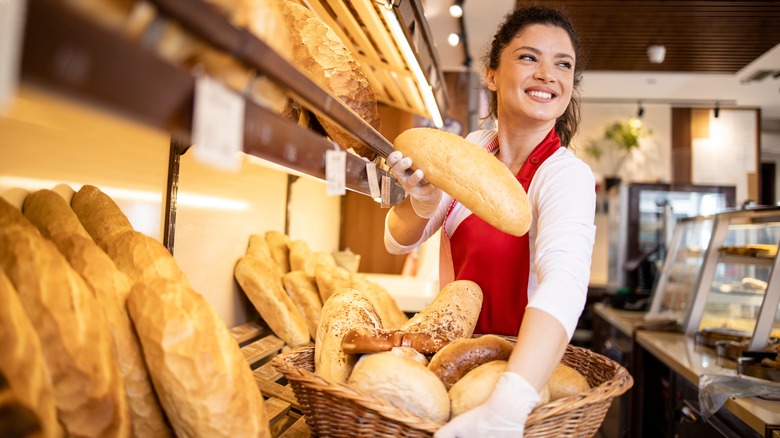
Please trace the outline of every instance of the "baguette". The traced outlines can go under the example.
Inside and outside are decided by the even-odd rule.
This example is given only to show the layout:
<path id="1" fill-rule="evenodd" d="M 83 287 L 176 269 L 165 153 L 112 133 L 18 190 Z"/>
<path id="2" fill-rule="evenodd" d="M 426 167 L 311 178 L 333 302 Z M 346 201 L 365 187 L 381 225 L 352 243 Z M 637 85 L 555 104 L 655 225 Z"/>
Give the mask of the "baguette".
<path id="1" fill-rule="evenodd" d="M 4 377 L 11 394 L 18 404 L 31 410 L 37 419 L 40 436 L 46 438 L 62 436 L 62 430 L 58 422 L 53 385 L 45 365 L 41 343 L 35 330 L 25 312 L 16 291 L 4 271 L 0 269 L 0 349 L 3 353 L 3 358 L 0 362 L 0 377 Z M 20 418 L 10 420 L 17 425 Z M 2 428 L 0 426 L 0 435 L 3 435 Z M 4 410 L 1 402 L 0 411 Z M 0 425 L 4 423 L 0 418 Z"/>
<path id="2" fill-rule="evenodd" d="M 290 253 L 290 238 L 286 234 L 276 231 L 270 230 L 265 233 L 265 239 L 268 245 L 272 258 L 277 265 L 281 274 L 283 275 L 291 270 L 289 257 Z"/>
<path id="3" fill-rule="evenodd" d="M 298 347 L 309 343 L 310 339 L 309 329 L 303 316 L 284 289 L 281 280 L 272 266 L 252 257 L 246 256 L 240 258 L 236 264 L 234 274 L 241 288 L 260 315 L 278 337 L 291 347 Z"/>
<path id="4" fill-rule="evenodd" d="M 154 385 L 177 436 L 184 437 L 270 437 L 263 399 L 247 362 L 226 326 L 203 297 L 185 284 L 158 277 L 145 284 L 136 282 L 128 298 L 128 310 L 135 326 Z"/>
<path id="5" fill-rule="evenodd" d="M 101 248 L 106 250 L 108 242 L 116 236 L 134 229 L 129 220 L 113 200 L 98 188 L 90 185 L 84 185 L 74 194 L 71 200 L 71 207 L 88 233 Z"/>
<path id="6" fill-rule="evenodd" d="M 27 228 L 34 233 L 38 233 L 37 229 L 22 213 L 19 208 L 16 207 L 0 196 L 0 228 L 15 225 Z M 30 195 L 25 195 L 25 198 Z"/>
<path id="7" fill-rule="evenodd" d="M 311 11 L 307 8 L 293 1 L 285 0 L 280 2 L 293 45 L 293 63 L 321 87 L 335 96 L 354 111 L 376 130 L 382 130 L 374 91 L 364 72 L 349 50 L 331 28 Z M 377 156 L 376 152 L 363 144 L 326 118 L 317 115 L 317 119 L 330 138 L 344 149 L 353 149 L 355 153 L 372 160 Z"/>
<path id="8" fill-rule="evenodd" d="M 302 271 L 291 271 L 283 276 L 283 284 L 286 291 L 304 317 L 312 339 L 316 339 L 316 332 L 321 319 L 322 305 L 316 283 L 313 278 Z"/>
<path id="9" fill-rule="evenodd" d="M 294 240 L 289 243 L 289 255 L 290 271 L 302 271 L 311 277 L 315 277 L 315 270 L 318 262 L 316 257 L 306 242 L 302 240 Z"/>
<path id="10" fill-rule="evenodd" d="M 413 164 L 423 170 L 426 179 L 458 201 L 480 218 L 500 230 L 512 235 L 521 236 L 527 233 L 531 223 L 531 213 L 530 204 L 525 190 L 506 165 L 484 149 L 455 134 L 431 128 L 412 128 L 401 133 L 394 141 L 394 148 L 412 159 Z"/>
<path id="11" fill-rule="evenodd" d="M 381 328 L 381 321 L 372 303 L 359 291 L 352 289 L 345 289 L 336 293 L 323 305 L 321 321 L 317 331 L 314 354 L 315 374 L 327 380 L 338 383 L 345 383 L 357 360 L 357 356 L 344 352 L 342 345 L 343 338 L 349 330 L 357 328 Z"/>
<path id="12" fill-rule="evenodd" d="M 23 306 L 39 336 L 47 366 L 52 379 L 59 418 L 67 435 L 81 436 L 128 437 L 130 433 L 130 418 L 121 374 L 114 356 L 113 347 L 105 318 L 88 285 L 70 266 L 53 244 L 31 228 L 14 225 L 0 228 L 0 265 L 18 292 Z"/>
<path id="13" fill-rule="evenodd" d="M 382 320 L 383 329 L 397 329 L 404 325 L 410 319 L 400 308 L 395 300 L 384 287 L 368 279 L 364 275 L 356 274 L 351 274 L 351 287 L 359 290 L 365 294 L 374 304 Z"/>
<path id="14" fill-rule="evenodd" d="M 106 246 L 106 252 L 112 259 L 118 268 L 134 282 L 146 282 L 152 279 L 161 278 L 166 278 L 173 281 L 179 281 L 189 286 L 187 278 L 170 252 L 158 241 L 137 231 L 130 231 L 119 235 L 115 235 Z"/>
<path id="15" fill-rule="evenodd" d="M 350 273 L 345 269 L 335 265 L 325 264 L 318 264 L 315 269 L 315 279 L 321 299 L 324 305 L 332 295 L 342 290 L 347 289 L 352 287 L 352 282 Z"/>
<path id="16" fill-rule="evenodd" d="M 44 236 L 51 239 L 70 264 L 82 277 L 91 288 L 97 301 L 105 316 L 114 346 L 114 350 L 124 382 L 133 425 L 133 437 L 169 437 L 172 433 L 154 391 L 136 334 L 126 310 L 126 300 L 133 283 L 127 276 L 118 269 L 113 261 L 91 238 L 64 199 L 54 191 L 40 190 L 28 196 L 24 204 L 24 215 L 35 224 Z"/>
<path id="17" fill-rule="evenodd" d="M 468 280 L 456 280 L 446 285 L 437 295 L 431 304 L 411 318 L 400 329 L 407 332 L 420 332 L 443 337 L 452 342 L 458 339 L 471 337 L 481 310 L 483 296 L 481 289 L 476 283 Z"/>

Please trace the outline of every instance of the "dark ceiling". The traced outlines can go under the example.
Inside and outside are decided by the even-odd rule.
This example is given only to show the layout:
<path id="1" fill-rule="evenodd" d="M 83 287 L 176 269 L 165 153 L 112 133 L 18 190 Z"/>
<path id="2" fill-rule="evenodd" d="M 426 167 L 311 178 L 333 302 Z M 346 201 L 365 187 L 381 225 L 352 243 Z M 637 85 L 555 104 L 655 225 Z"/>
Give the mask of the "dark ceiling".
<path id="1" fill-rule="evenodd" d="M 557 0 L 550 3 L 559 5 L 572 19 L 580 36 L 587 64 L 585 69 L 593 71 L 654 71 L 734 74 L 780 42 L 780 0 L 747 1 L 613 0 Z M 664 45 L 666 49 L 665 61 L 660 64 L 651 64 L 646 53 L 649 45 Z M 518 0 L 518 4 L 528 4 L 523 0 Z"/>

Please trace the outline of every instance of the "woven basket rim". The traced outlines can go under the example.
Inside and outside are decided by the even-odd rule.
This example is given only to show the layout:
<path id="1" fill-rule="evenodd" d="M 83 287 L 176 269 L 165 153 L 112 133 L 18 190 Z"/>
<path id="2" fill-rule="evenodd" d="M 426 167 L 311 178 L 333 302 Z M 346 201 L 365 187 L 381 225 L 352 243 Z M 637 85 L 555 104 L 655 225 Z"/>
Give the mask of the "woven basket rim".
<path id="1" fill-rule="evenodd" d="M 314 356 L 314 346 L 307 345 L 276 356 L 271 365 L 288 379 L 330 395 L 336 395 L 350 400 L 363 407 L 373 410 L 391 420 L 400 422 L 410 427 L 432 433 L 446 424 L 429 419 L 392 404 L 381 398 L 364 392 L 343 383 L 331 382 L 291 363 L 292 359 L 308 354 Z M 610 366 L 614 373 L 611 378 L 581 393 L 566 397 L 535 407 L 526 420 L 526 428 L 534 424 L 543 422 L 554 417 L 599 403 L 610 402 L 614 398 L 623 394 L 633 386 L 633 379 L 625 368 L 613 360 L 581 347 L 567 345 L 566 355 L 582 355 Z"/>

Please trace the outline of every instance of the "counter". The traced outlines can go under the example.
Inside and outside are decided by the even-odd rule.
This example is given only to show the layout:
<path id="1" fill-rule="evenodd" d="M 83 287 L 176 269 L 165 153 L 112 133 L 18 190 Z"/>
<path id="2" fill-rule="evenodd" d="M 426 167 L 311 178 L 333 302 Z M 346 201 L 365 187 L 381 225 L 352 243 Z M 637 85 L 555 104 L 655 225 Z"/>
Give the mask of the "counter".
<path id="1" fill-rule="evenodd" d="M 713 349 L 696 344 L 693 338 L 676 331 L 653 331 L 644 329 L 644 312 L 634 312 L 615 309 L 600 303 L 594 306 L 594 314 L 617 332 L 617 338 L 632 339 L 632 347 L 623 353 L 633 357 L 633 363 L 640 369 L 643 365 L 640 353 L 636 350 L 643 350 L 657 359 L 674 373 L 685 379 L 693 388 L 698 388 L 699 378 L 706 374 L 736 375 L 736 363 L 732 360 L 719 358 Z M 766 400 L 756 397 L 733 397 L 726 401 L 723 408 L 736 418 L 761 436 L 771 436 L 775 429 L 780 429 L 780 402 Z M 632 369 L 629 365 L 629 370 L 635 379 L 644 378 L 639 369 Z M 614 337 L 596 345 L 597 352 L 600 345 L 608 345 L 616 343 Z M 638 421 L 636 417 L 638 410 L 632 410 L 631 418 L 626 420 L 632 424 Z M 634 390 L 639 390 L 643 382 L 637 381 Z M 627 365 L 631 360 L 624 360 Z"/>

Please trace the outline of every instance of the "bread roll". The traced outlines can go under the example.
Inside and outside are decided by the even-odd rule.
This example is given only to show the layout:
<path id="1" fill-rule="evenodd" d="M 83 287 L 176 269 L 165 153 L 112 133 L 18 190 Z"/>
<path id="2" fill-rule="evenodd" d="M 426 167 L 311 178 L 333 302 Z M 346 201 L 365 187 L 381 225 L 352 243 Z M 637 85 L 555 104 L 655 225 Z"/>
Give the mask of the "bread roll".
<path id="1" fill-rule="evenodd" d="M 450 387 L 449 392 L 449 396 L 451 400 L 451 414 L 453 418 L 485 402 L 491 394 L 500 376 L 506 370 L 507 364 L 507 360 L 496 360 L 481 364 L 467 373 L 459 380 Z"/>
<path id="2" fill-rule="evenodd" d="M 277 265 L 281 274 L 283 275 L 291 270 L 290 266 L 289 255 L 290 251 L 289 247 L 290 243 L 290 238 L 286 234 L 272 230 L 265 233 L 265 239 L 267 243 L 273 259 Z"/>
<path id="3" fill-rule="evenodd" d="M 500 230 L 512 235 L 521 236 L 528 232 L 531 221 L 531 212 L 529 200 L 523 187 L 507 166 L 486 150 L 470 142 L 455 134 L 432 128 L 413 128 L 403 132 L 394 140 L 394 148 L 412 159 L 415 166 L 423 170 L 426 179 L 450 195 L 483 220 Z"/>
<path id="4" fill-rule="evenodd" d="M 371 300 L 381 317 L 383 329 L 397 329 L 404 325 L 409 319 L 409 318 L 400 308 L 395 300 L 384 287 L 368 279 L 364 275 L 356 274 L 351 274 L 351 287 L 360 290 Z"/>
<path id="5" fill-rule="evenodd" d="M 437 377 L 426 367 L 417 362 L 390 352 L 384 352 L 364 356 L 355 367 L 348 380 L 347 384 L 365 393 L 381 398 L 398 407 L 418 415 L 435 421 L 446 422 L 450 415 L 450 404 L 447 391 Z"/>
<path id="6" fill-rule="evenodd" d="M 585 378 L 576 370 L 563 363 L 559 363 L 556 367 L 546 385 L 549 392 L 550 401 L 554 401 L 561 398 L 571 396 L 590 389 L 590 386 Z"/>
<path id="7" fill-rule="evenodd" d="M 249 366 L 226 326 L 203 297 L 183 283 L 159 278 L 144 284 L 138 283 L 133 287 L 128 300 L 128 308 L 142 346 L 146 362 L 159 397 L 177 436 L 184 437 L 271 437 L 262 397 Z"/>
<path id="8" fill-rule="evenodd" d="M 25 216 L 33 222 L 43 235 L 51 239 L 75 271 L 79 273 L 91 288 L 98 304 L 106 318 L 119 368 L 124 381 L 133 426 L 132 431 L 134 437 L 169 437 L 172 433 L 154 391 L 136 334 L 126 310 L 126 299 L 134 282 L 118 269 L 113 261 L 92 239 L 83 227 L 75 214 L 60 195 L 50 190 L 41 190 L 28 196 L 25 202 Z"/>
<path id="9" fill-rule="evenodd" d="M 0 361 L 0 377 L 4 377 L 15 401 L 20 405 L 32 411 L 37 418 L 40 430 L 40 437 L 62 437 L 62 430 L 57 420 L 57 413 L 52 382 L 45 365 L 41 344 L 37 334 L 25 312 L 16 291 L 4 272 L 0 268 L 0 349 L 4 358 Z"/>
<path id="10" fill-rule="evenodd" d="M 317 287 L 316 283 L 313 278 L 304 272 L 295 270 L 288 273 L 283 276 L 283 284 L 286 291 L 297 307 L 305 320 L 312 339 L 316 339 L 316 333 L 321 318 L 322 304 Z"/>
<path id="11" fill-rule="evenodd" d="M 334 294 L 342 290 L 347 289 L 352 287 L 352 282 L 350 273 L 345 269 L 335 265 L 325 264 L 318 264 L 315 270 L 315 280 L 317 285 L 321 300 L 324 304 Z"/>
<path id="12" fill-rule="evenodd" d="M 234 274 L 241 288 L 260 315 L 278 337 L 291 347 L 297 347 L 309 343 L 310 335 L 306 320 L 284 289 L 281 280 L 272 266 L 252 257 L 246 256 L 239 259 L 235 267 Z"/>
<path id="13" fill-rule="evenodd" d="M 54 245 L 30 227 L 11 225 L 0 229 L 0 265 L 18 292 L 24 308 L 38 334 L 48 369 L 52 379 L 59 418 L 67 434 L 77 436 L 99 436 L 126 437 L 130 435 L 130 421 L 123 382 L 115 358 L 107 324 L 90 288 L 70 266 Z"/>
<path id="14" fill-rule="evenodd" d="M 84 185 L 74 194 L 71 200 L 71 207 L 88 233 L 99 246 L 105 250 L 109 241 L 115 236 L 134 229 L 129 220 L 113 200 L 98 188 L 90 185 Z"/>
<path id="15" fill-rule="evenodd" d="M 446 285 L 437 295 L 431 304 L 411 318 L 400 329 L 407 332 L 422 332 L 447 338 L 451 342 L 457 339 L 470 337 L 473 333 L 482 305 L 482 292 L 480 287 L 474 282 L 467 280 L 456 280 Z"/>
<path id="16" fill-rule="evenodd" d="M 179 281 L 189 285 L 187 278 L 170 252 L 157 240 L 137 231 L 130 231 L 113 237 L 106 247 L 106 252 L 112 259 L 118 268 L 134 282 L 145 282 L 151 279 L 160 278 L 165 278 L 175 281 Z"/>
<path id="17" fill-rule="evenodd" d="M 513 350 L 513 344 L 507 340 L 495 335 L 486 335 L 474 338 L 464 338 L 456 340 L 439 350 L 431 359 L 429 366 L 432 372 L 440 378 L 448 391 L 457 382 L 472 370 L 488 362 L 499 360 L 507 361 Z"/>
<path id="18" fill-rule="evenodd" d="M 320 86 L 338 98 L 379 132 L 381 127 L 374 91 L 364 72 L 349 50 L 329 26 L 307 8 L 293 1 L 286 0 L 281 2 L 283 12 L 290 34 L 293 45 L 294 64 Z M 316 117 L 331 139 L 345 149 L 352 149 L 359 155 L 372 160 L 377 156 L 376 152 L 363 144 L 324 117 Z"/>
<path id="19" fill-rule="evenodd" d="M 315 342 L 315 374 L 327 380 L 338 383 L 345 383 L 355 364 L 357 359 L 355 355 L 345 353 L 342 348 L 342 339 L 349 330 L 355 328 L 381 328 L 381 321 L 372 303 L 359 291 L 352 289 L 345 289 L 334 294 L 323 306 L 321 319 Z"/>

